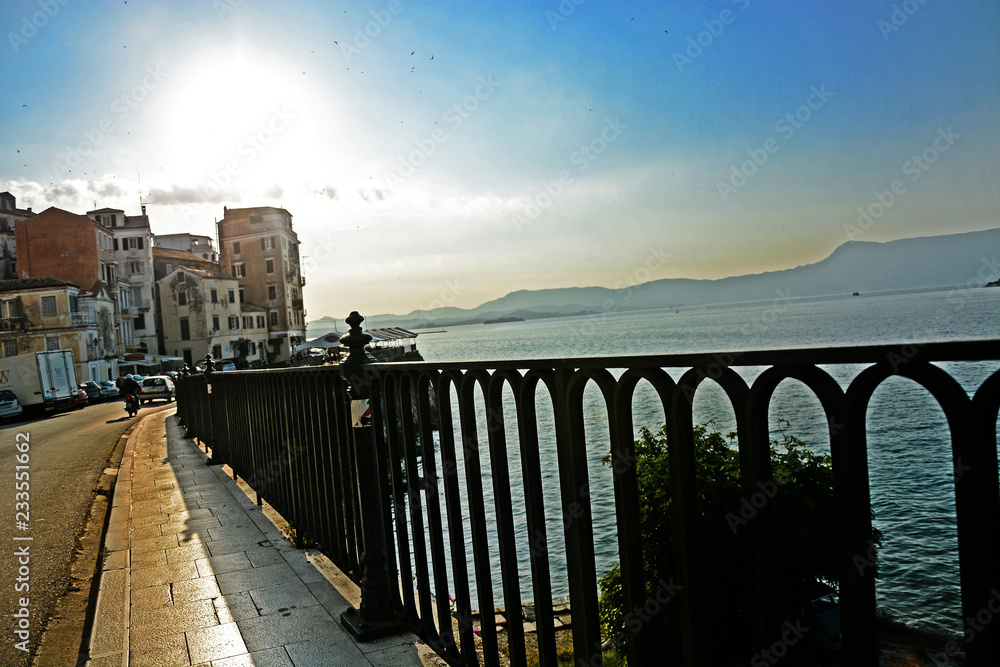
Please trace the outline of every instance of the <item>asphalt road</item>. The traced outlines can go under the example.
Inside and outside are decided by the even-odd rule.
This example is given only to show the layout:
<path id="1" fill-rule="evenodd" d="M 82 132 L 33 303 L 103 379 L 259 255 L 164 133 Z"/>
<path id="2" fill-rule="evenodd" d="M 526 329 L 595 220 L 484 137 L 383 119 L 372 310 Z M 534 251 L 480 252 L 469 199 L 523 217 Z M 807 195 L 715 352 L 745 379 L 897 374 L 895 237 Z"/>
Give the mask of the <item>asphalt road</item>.
<path id="1" fill-rule="evenodd" d="M 167 406 L 162 401 L 143 408 L 137 417 L 129 419 L 121 401 L 90 405 L 80 410 L 61 413 L 42 419 L 0 425 L 0 613 L 2 617 L 0 643 L 0 665 L 29 665 L 28 654 L 17 647 L 23 639 L 14 633 L 24 621 L 14 616 L 24 613 L 21 598 L 27 598 L 28 649 L 35 650 L 54 603 L 69 587 L 68 567 L 98 481 L 121 435 L 140 417 Z M 17 473 L 28 473 L 28 495 L 16 497 Z"/>

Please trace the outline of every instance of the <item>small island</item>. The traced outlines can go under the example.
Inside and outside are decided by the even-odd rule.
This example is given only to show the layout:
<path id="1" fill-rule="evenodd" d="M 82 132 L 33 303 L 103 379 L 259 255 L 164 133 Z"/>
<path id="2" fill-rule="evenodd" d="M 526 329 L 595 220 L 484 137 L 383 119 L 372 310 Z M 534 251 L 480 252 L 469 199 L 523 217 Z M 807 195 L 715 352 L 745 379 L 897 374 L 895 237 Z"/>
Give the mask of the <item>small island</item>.
<path id="1" fill-rule="evenodd" d="M 984 287 L 1000 287 L 1000 279 L 999 279 L 987 283 Z"/>
<path id="2" fill-rule="evenodd" d="M 522 322 L 526 320 L 520 317 L 510 316 L 492 319 L 488 319 L 483 321 L 483 325 L 490 324 L 506 323 L 515 322 Z"/>

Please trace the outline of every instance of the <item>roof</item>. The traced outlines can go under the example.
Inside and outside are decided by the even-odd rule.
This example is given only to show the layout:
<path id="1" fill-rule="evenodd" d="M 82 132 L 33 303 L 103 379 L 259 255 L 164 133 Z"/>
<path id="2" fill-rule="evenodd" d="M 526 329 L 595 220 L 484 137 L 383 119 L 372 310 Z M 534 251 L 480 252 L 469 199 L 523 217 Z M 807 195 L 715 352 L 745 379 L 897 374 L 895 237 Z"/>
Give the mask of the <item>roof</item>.
<path id="1" fill-rule="evenodd" d="M 204 278 L 219 279 L 227 279 L 238 283 L 238 278 L 235 277 L 218 270 L 208 270 L 185 266 L 180 266 L 175 268 L 175 272 L 181 270 L 197 275 Z"/>
<path id="2" fill-rule="evenodd" d="M 241 310 L 247 312 L 267 312 L 269 308 L 255 304 L 245 302 L 241 304 Z"/>
<path id="3" fill-rule="evenodd" d="M 87 215 L 97 214 L 112 213 L 120 213 L 124 215 L 124 211 L 121 209 L 115 209 L 105 207 L 107 208 L 103 208 L 90 211 L 87 212 Z"/>
<path id="4" fill-rule="evenodd" d="M 374 343 L 410 338 L 415 338 L 419 334 L 397 327 L 368 329 L 365 331 L 371 335 Z"/>
<path id="5" fill-rule="evenodd" d="M 110 233 L 110 231 L 103 227 L 97 222 L 90 218 L 85 216 L 76 214 L 56 207 L 49 207 L 34 217 L 20 224 L 25 225 L 43 225 L 50 219 L 54 219 L 75 220 L 81 223 L 85 222 L 99 229 Z"/>
<path id="6" fill-rule="evenodd" d="M 0 292 L 9 292 L 30 290 L 37 289 L 49 289 L 59 287 L 68 287 L 79 288 L 79 286 L 72 282 L 49 276 L 45 277 L 40 277 L 21 279 L 0 280 Z"/>
<path id="7" fill-rule="evenodd" d="M 198 255 L 185 251 L 168 248 L 154 245 L 153 250 L 154 259 L 160 258 L 165 259 L 173 259 L 189 261 L 195 261 L 207 264 L 215 264 L 212 260 L 205 259 Z"/>

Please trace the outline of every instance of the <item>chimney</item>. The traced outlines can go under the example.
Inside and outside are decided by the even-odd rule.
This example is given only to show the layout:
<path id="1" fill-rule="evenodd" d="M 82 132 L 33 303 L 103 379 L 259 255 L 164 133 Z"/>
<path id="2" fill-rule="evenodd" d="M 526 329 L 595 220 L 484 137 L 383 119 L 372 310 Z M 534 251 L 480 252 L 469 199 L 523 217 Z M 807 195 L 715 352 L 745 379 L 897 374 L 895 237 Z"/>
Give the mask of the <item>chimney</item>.
<path id="1" fill-rule="evenodd" d="M 146 214 L 146 206 L 147 205 L 143 204 L 141 206 L 141 212 L 144 217 Z"/>

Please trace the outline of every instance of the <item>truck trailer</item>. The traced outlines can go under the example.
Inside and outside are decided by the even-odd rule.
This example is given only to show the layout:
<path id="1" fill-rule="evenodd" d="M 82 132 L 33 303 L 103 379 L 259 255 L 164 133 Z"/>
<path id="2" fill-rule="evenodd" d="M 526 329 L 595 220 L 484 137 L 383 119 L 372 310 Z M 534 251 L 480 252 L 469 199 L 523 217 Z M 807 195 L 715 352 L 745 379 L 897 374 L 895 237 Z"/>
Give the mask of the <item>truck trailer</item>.
<path id="1" fill-rule="evenodd" d="M 0 389 L 9 389 L 15 393 L 21 406 L 29 413 L 51 412 L 69 407 L 73 399 L 79 391 L 72 350 L 55 350 L 51 351 L 29 353 L 0 359 Z"/>

